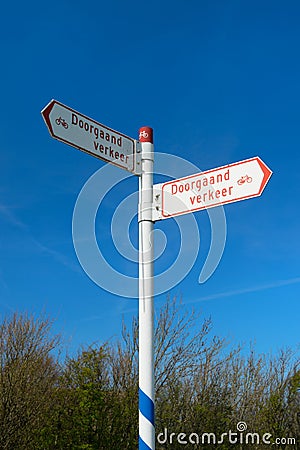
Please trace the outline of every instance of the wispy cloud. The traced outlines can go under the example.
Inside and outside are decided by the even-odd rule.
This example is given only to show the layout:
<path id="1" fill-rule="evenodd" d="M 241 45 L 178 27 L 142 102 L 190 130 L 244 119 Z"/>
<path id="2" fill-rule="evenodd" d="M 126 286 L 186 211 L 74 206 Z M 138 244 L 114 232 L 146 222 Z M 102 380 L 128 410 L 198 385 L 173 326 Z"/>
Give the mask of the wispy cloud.
<path id="1" fill-rule="evenodd" d="M 16 227 L 25 234 L 25 237 L 30 240 L 31 244 L 31 248 L 36 250 L 44 254 L 51 256 L 57 261 L 72 270 L 76 272 L 81 272 L 80 267 L 68 258 L 65 254 L 58 251 L 42 243 L 33 236 L 32 235 L 29 230 L 28 225 L 21 221 L 16 215 L 14 211 L 15 207 L 0 204 L 0 212 L 10 224 Z M 0 283 L 1 281 L 1 273 L 0 275 Z"/>
<path id="2" fill-rule="evenodd" d="M 43 253 L 53 257 L 54 259 L 70 269 L 78 273 L 82 271 L 81 270 L 79 266 L 79 264 L 76 264 L 72 261 L 65 254 L 53 249 L 43 244 L 32 236 L 30 236 L 30 238 L 38 250 Z"/>
<path id="3" fill-rule="evenodd" d="M 24 230 L 28 228 L 27 227 L 22 221 L 18 219 L 13 210 L 14 210 L 14 207 L 9 206 L 2 204 L 0 204 L 0 212 L 6 219 L 9 223 L 19 228 Z"/>
<path id="4" fill-rule="evenodd" d="M 297 278 L 293 278 L 285 280 L 280 280 L 270 283 L 263 285 L 254 286 L 241 289 L 218 293 L 192 300 L 184 301 L 184 303 L 198 303 L 203 301 L 207 301 L 216 299 L 230 297 L 247 293 L 257 292 L 261 291 L 289 285 L 300 283 L 300 277 L 295 277 Z"/>
<path id="5" fill-rule="evenodd" d="M 130 300 L 126 299 L 121 299 L 117 301 L 116 300 L 113 307 L 108 309 L 104 308 L 102 313 L 100 314 L 85 317 L 81 317 L 79 321 L 77 322 L 96 321 L 103 320 L 104 317 L 117 316 L 123 316 L 127 314 L 137 314 L 138 312 L 138 308 L 137 299 L 133 299 L 134 303 Z M 129 306 L 130 304 L 134 306 L 130 307 Z"/>

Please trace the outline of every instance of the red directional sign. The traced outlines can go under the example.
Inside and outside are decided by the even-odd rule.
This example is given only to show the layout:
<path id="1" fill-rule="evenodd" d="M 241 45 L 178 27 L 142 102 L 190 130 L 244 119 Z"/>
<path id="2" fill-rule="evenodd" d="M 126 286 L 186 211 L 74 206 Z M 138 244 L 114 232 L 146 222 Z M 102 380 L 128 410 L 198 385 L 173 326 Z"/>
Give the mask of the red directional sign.
<path id="1" fill-rule="evenodd" d="M 87 117 L 55 100 L 51 100 L 49 104 L 42 110 L 42 115 L 52 137 L 90 154 L 100 159 L 116 165 L 135 174 L 140 174 L 140 169 L 136 162 L 136 141 L 129 137 Z"/>
<path id="2" fill-rule="evenodd" d="M 258 196 L 262 193 L 272 173 L 272 172 L 258 156 L 250 159 L 227 165 L 222 167 L 199 173 L 193 175 L 154 186 L 154 190 L 156 202 L 155 206 L 157 211 L 155 220 L 163 219 L 204 209 L 218 206 Z"/>

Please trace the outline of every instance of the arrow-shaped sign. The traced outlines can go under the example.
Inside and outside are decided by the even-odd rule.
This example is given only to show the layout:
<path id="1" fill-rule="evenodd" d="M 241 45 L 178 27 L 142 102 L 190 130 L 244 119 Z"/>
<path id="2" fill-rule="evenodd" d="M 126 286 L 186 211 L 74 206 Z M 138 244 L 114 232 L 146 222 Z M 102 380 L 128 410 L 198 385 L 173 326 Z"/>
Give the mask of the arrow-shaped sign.
<path id="1" fill-rule="evenodd" d="M 198 173 L 190 176 L 160 184 L 154 185 L 154 198 L 155 204 L 154 219 L 158 220 L 230 203 L 258 196 L 262 193 L 272 173 L 272 172 L 258 156 L 250 159 L 207 171 Z"/>
<path id="2" fill-rule="evenodd" d="M 141 171 L 139 162 L 136 157 L 136 145 L 137 141 L 129 137 L 87 117 L 55 100 L 51 100 L 49 104 L 42 110 L 42 115 L 52 137 L 90 154 L 100 159 L 118 166 L 135 174 L 139 175 Z"/>

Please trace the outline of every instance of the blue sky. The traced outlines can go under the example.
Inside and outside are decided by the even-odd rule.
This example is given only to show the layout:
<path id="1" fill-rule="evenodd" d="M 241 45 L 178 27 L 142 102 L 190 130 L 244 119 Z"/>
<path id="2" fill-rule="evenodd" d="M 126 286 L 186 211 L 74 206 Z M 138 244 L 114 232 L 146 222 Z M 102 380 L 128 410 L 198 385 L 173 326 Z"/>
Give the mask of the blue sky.
<path id="1" fill-rule="evenodd" d="M 196 262 L 188 276 L 171 290 L 171 295 L 181 295 L 185 305 L 213 318 L 213 333 L 230 339 L 233 344 L 255 342 L 258 352 L 271 352 L 287 346 L 294 348 L 299 344 L 300 282 L 299 263 L 300 69 L 300 4 L 295 1 L 198 1 L 102 2 L 54 1 L 45 3 L 30 1 L 5 3 L 2 7 L 0 22 L 1 76 L 0 145 L 1 169 L 0 194 L 0 309 L 1 317 L 13 311 L 46 312 L 57 320 L 55 328 L 62 333 L 71 352 L 83 344 L 115 338 L 120 335 L 122 316 L 127 324 L 137 312 L 137 301 L 119 297 L 103 290 L 87 277 L 76 257 L 72 239 L 72 217 L 76 199 L 87 180 L 105 163 L 51 138 L 39 112 L 53 98 L 112 128 L 136 139 L 140 126 L 152 126 L 155 134 L 155 150 L 183 158 L 203 171 L 259 155 L 274 173 L 261 197 L 225 206 L 227 238 L 224 254 L 216 271 L 206 283 L 198 284 L 198 278 L 210 246 L 210 224 L 206 211 L 194 214 L 200 232 L 201 244 Z M 111 258 L 119 271 L 126 270 L 136 277 L 137 267 L 118 256 L 111 240 L 110 221 L 119 203 L 138 190 L 138 177 L 131 177 L 110 191 L 97 216 L 96 225 L 98 243 L 107 259 Z M 156 274 L 167 269 L 178 254 L 180 241 L 177 224 L 171 219 L 155 226 L 165 233 L 168 242 L 165 252 L 155 265 Z M 132 210 L 132 224 L 116 223 L 119 231 L 128 227 L 133 243 L 137 242 L 136 211 Z M 167 294 L 161 294 L 154 300 L 157 308 L 163 305 Z M 162 176 L 155 176 L 156 182 L 168 180 Z"/>

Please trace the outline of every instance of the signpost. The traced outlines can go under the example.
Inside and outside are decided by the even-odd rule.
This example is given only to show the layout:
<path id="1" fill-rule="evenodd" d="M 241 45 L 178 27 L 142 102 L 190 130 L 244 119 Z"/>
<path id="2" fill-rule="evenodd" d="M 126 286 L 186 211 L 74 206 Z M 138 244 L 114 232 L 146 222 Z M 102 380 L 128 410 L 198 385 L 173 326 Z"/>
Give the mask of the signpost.
<path id="1" fill-rule="evenodd" d="M 154 159 L 153 130 L 148 127 L 141 127 L 138 141 L 131 138 L 87 117 L 55 100 L 51 101 L 42 111 L 42 115 L 52 137 L 139 176 L 139 203 L 138 207 L 139 235 L 139 450 L 155 450 L 154 401 L 154 310 L 153 261 L 154 257 L 153 226 L 155 221 L 225 204 L 261 195 L 272 173 L 270 169 L 257 157 L 186 177 L 153 186 L 153 167 Z"/>
<path id="2" fill-rule="evenodd" d="M 100 159 L 115 165 L 139 176 L 139 310 L 139 450 L 155 450 L 154 403 L 154 350 L 153 333 L 154 327 L 153 320 L 154 316 L 153 287 L 153 243 L 150 244 L 153 228 L 152 212 L 153 198 L 153 163 L 154 159 L 153 138 L 153 130 L 148 127 L 141 127 L 139 135 L 139 141 L 135 140 L 85 116 L 55 100 L 51 100 L 49 104 L 42 110 L 42 116 L 52 137 L 92 155 Z"/>
<path id="3" fill-rule="evenodd" d="M 138 219 L 139 223 L 139 450 L 155 450 L 154 402 L 154 290 L 153 267 L 154 256 L 153 227 L 152 211 L 153 207 L 153 169 L 154 159 L 153 130 L 147 126 L 140 129 L 139 138 L 141 142 L 142 150 L 142 172 L 139 182 L 139 215 Z"/>
<path id="4" fill-rule="evenodd" d="M 259 157 L 249 159 L 179 179 L 160 184 L 154 185 L 155 206 L 154 213 L 154 219 L 158 220 L 201 210 L 255 197 L 260 195 L 265 187 L 272 173 L 271 171 Z"/>
<path id="5" fill-rule="evenodd" d="M 42 111 L 42 115 L 52 137 L 92 155 L 100 159 L 113 164 L 137 175 L 141 173 L 139 154 L 136 147 L 137 141 L 100 123 L 95 121 L 59 102 L 55 100 L 51 100 L 47 106 Z"/>

